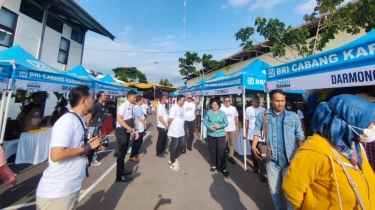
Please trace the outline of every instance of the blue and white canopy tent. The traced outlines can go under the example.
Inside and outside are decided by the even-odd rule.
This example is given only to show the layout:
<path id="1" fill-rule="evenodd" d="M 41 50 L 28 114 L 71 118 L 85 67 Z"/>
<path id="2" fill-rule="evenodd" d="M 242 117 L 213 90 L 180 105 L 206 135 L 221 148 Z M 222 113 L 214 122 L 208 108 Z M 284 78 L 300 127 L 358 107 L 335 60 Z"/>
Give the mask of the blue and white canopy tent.
<path id="1" fill-rule="evenodd" d="M 210 80 L 212 80 L 220 78 L 226 76 L 226 74 L 224 72 L 220 71 L 219 72 L 209 79 Z"/>
<path id="2" fill-rule="evenodd" d="M 273 67 L 267 69 L 267 76 L 266 91 L 268 92 L 274 89 L 294 90 L 311 89 L 336 88 L 375 85 L 375 30 L 341 47 L 324 52 L 308 57 L 285 64 Z"/>
<path id="3" fill-rule="evenodd" d="M 123 95 L 123 91 L 124 87 L 121 85 L 117 83 L 112 84 L 101 81 L 90 74 L 82 65 L 79 65 L 74 68 L 66 72 L 66 74 L 77 78 L 92 82 L 94 87 L 94 92 L 104 91 L 106 94 L 111 95 Z"/>
<path id="4" fill-rule="evenodd" d="M 59 92 L 69 92 L 74 87 L 78 85 L 86 85 L 91 88 L 93 87 L 93 83 L 88 81 L 76 78 L 66 74 L 38 60 L 18 45 L 17 45 L 0 52 L 0 67 L 4 73 L 0 75 L 9 78 L 3 78 L 3 82 L 8 82 L 7 86 L 4 90 L 3 94 L 3 98 L 1 102 L 0 114 L 1 116 L 5 107 L 5 112 L 4 119 L 6 119 L 8 114 L 10 101 L 13 91 L 18 90 L 36 91 Z M 0 141 L 1 143 L 4 136 L 5 128 L 5 122 L 2 126 Z M 6 92 L 8 92 L 6 107 L 4 105 Z"/>
<path id="5" fill-rule="evenodd" d="M 100 81 L 108 84 L 114 85 L 118 85 L 122 86 L 123 90 L 123 95 L 126 96 L 129 90 L 132 90 L 138 92 L 138 88 L 124 87 L 121 82 L 117 82 L 113 77 L 108 74 L 107 74 L 102 78 L 101 77 Z"/>

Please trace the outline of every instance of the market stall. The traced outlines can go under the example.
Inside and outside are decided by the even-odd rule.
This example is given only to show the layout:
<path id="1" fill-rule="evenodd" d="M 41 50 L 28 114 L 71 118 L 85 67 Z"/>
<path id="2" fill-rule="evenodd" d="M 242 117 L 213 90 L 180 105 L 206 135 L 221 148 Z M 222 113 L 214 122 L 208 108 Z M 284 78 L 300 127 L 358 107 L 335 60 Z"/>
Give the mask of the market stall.
<path id="1" fill-rule="evenodd" d="M 86 85 L 91 88 L 93 88 L 93 83 L 88 81 L 70 76 L 38 60 L 19 46 L 17 45 L 0 52 L 0 68 L 6 71 L 10 71 L 7 87 L 3 93 L 8 93 L 6 97 L 1 101 L 2 105 L 0 109 L 0 114 L 5 110 L 3 119 L 7 119 L 10 101 L 12 93 L 17 90 L 35 91 L 60 92 L 66 93 L 78 85 Z M 0 143 L 2 143 L 4 137 L 6 124 L 3 122 L 1 132 Z M 6 100 L 6 104 L 4 104 Z"/>
<path id="2" fill-rule="evenodd" d="M 274 89 L 295 90 L 308 89 L 305 99 L 314 99 L 310 102 L 316 103 L 323 101 L 327 101 L 335 95 L 346 93 L 359 95 L 371 101 L 375 102 L 375 31 L 372 31 L 358 39 L 347 44 L 341 47 L 324 52 L 315 55 L 278 66 L 272 67 L 267 69 L 267 74 L 266 91 L 268 92 Z M 371 143 L 365 145 L 368 156 L 370 162 L 375 170 L 375 143 Z M 310 111 L 312 115 L 315 110 L 313 107 Z"/>
<path id="3" fill-rule="evenodd" d="M 202 96 L 216 96 L 225 95 L 242 94 L 242 113 L 245 113 L 245 94 L 247 90 L 258 92 L 264 92 L 264 85 L 266 77 L 265 70 L 270 66 L 266 63 L 258 59 L 247 66 L 240 70 L 231 74 L 226 75 L 208 80 L 203 84 L 194 86 L 191 91 L 196 90 L 198 95 L 201 91 Z M 244 140 L 243 138 L 245 135 L 245 130 L 241 128 L 241 133 L 236 135 L 236 144 L 235 149 L 238 154 L 244 155 L 245 170 L 246 172 L 246 156 L 251 154 L 250 144 L 248 140 Z M 205 135 L 206 128 L 202 125 L 201 129 Z M 243 116 L 242 123 L 245 126 L 245 119 Z"/>

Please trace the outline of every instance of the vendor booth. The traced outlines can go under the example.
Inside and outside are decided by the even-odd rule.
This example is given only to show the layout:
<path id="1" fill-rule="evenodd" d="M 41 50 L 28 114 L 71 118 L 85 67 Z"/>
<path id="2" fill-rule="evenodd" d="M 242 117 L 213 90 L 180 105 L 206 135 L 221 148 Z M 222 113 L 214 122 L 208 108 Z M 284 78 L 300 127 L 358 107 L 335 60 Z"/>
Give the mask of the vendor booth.
<path id="1" fill-rule="evenodd" d="M 3 97 L 1 103 L 0 114 L 2 114 L 5 109 L 4 117 L 0 117 L 0 119 L 7 119 L 9 108 L 10 100 L 13 92 L 17 90 L 22 90 L 35 92 L 39 91 L 54 92 L 60 92 L 65 93 L 70 91 L 74 87 L 81 85 L 85 85 L 93 89 L 93 83 L 89 81 L 73 77 L 62 72 L 38 60 L 19 46 L 17 45 L 0 52 L 0 67 L 3 73 L 2 76 L 7 76 L 4 74 L 8 74 L 8 82 L 3 92 Z M 47 159 L 48 157 L 48 147 L 50 139 L 50 129 L 39 129 L 22 133 L 18 142 L 16 163 L 38 163 Z M 2 125 L 0 143 L 2 143 L 4 138 L 6 124 L 6 120 Z M 43 135 L 42 137 L 38 137 L 37 135 Z M 6 77 L 3 81 L 7 81 Z M 13 144 L 11 148 L 15 148 Z M 30 158 L 31 154 L 34 158 Z"/>
<path id="2" fill-rule="evenodd" d="M 324 52 L 315 55 L 278 66 L 267 68 L 267 75 L 266 92 L 268 92 L 274 89 L 295 90 L 308 89 L 305 94 L 305 98 L 316 104 L 321 101 L 327 101 L 334 96 L 346 93 L 360 95 L 375 103 L 375 31 L 372 31 L 358 39 L 338 48 Z M 370 162 L 375 169 L 375 147 L 373 143 L 365 145 L 368 156 Z M 316 106 L 313 106 L 309 114 L 313 114 Z"/>
<path id="3" fill-rule="evenodd" d="M 240 70 L 236 72 L 226 75 L 220 77 L 216 77 L 216 75 L 211 79 L 202 84 L 194 86 L 190 91 L 195 93 L 197 95 L 201 94 L 203 96 L 211 96 L 234 95 L 238 95 L 242 94 L 242 110 L 239 111 L 239 115 L 245 112 L 245 98 L 246 90 L 257 92 L 264 92 L 264 86 L 266 77 L 265 70 L 270 66 L 266 63 L 258 59 L 247 66 Z M 251 150 L 250 146 L 249 141 L 243 139 L 245 132 L 243 127 L 240 134 L 236 134 L 236 144 L 235 149 L 237 153 L 244 156 L 245 165 L 246 163 L 246 155 L 251 155 Z M 206 127 L 202 124 L 203 137 L 205 135 Z M 245 119 L 246 118 L 242 117 L 242 124 L 245 125 Z M 246 171 L 246 165 L 245 168 Z"/>

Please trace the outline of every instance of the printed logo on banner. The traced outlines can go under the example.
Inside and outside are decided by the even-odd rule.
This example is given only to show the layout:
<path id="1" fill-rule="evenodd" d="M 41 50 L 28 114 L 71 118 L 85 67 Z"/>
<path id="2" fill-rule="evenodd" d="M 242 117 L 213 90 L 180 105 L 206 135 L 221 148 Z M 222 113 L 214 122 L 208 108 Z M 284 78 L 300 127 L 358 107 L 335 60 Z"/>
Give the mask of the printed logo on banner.
<path id="1" fill-rule="evenodd" d="M 39 82 L 33 81 L 29 81 L 27 85 L 27 90 L 39 91 L 41 88 L 41 83 Z"/>
<path id="2" fill-rule="evenodd" d="M 270 78 L 275 77 L 275 70 L 276 69 L 272 68 L 268 70 L 268 75 Z"/>
<path id="3" fill-rule="evenodd" d="M 215 94 L 227 94 L 228 93 L 228 89 L 222 89 L 218 90 L 215 90 Z"/>
<path id="4" fill-rule="evenodd" d="M 52 73 L 56 73 L 57 72 L 51 69 L 51 68 L 44 64 L 40 62 L 31 60 L 28 60 L 26 61 L 35 67 L 43 71 L 52 72 Z"/>
<path id="5" fill-rule="evenodd" d="M 248 84 L 250 85 L 254 85 L 254 78 L 248 78 Z"/>
<path id="6" fill-rule="evenodd" d="M 28 77 L 28 71 L 26 70 L 20 70 L 19 75 L 21 77 Z"/>
<path id="7" fill-rule="evenodd" d="M 61 86 L 61 90 L 64 91 L 69 91 L 75 87 L 70 86 L 62 85 Z"/>
<path id="8" fill-rule="evenodd" d="M 280 80 L 276 81 L 276 88 L 279 89 L 291 88 L 290 80 L 288 79 L 284 80 Z"/>

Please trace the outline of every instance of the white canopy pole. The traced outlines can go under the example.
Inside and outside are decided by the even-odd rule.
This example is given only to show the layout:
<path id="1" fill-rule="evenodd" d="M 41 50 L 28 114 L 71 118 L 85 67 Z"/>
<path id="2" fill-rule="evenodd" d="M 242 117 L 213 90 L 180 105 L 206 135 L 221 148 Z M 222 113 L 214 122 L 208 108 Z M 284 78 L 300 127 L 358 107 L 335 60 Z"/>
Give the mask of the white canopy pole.
<path id="1" fill-rule="evenodd" d="M 203 118 L 204 120 L 203 115 L 204 100 L 203 93 L 201 97 L 200 96 L 201 108 L 200 106 L 201 110 L 200 125 L 200 140 L 203 140 Z"/>
<path id="2" fill-rule="evenodd" d="M 0 108 L 0 128 L 2 127 L 3 119 L 4 105 L 6 98 L 6 94 L 7 96 L 6 92 L 8 91 L 4 90 L 3 91 Z"/>
<path id="3" fill-rule="evenodd" d="M 245 104 L 245 96 L 246 92 L 245 85 L 243 85 L 243 89 L 242 100 L 243 109 L 242 116 L 243 114 L 242 121 L 243 125 L 242 123 L 243 131 L 243 136 L 244 142 L 243 140 L 244 146 L 244 170 L 246 173 L 247 169 L 247 157 L 246 159 L 247 155 L 247 139 L 244 138 L 246 134 L 245 127 L 245 117 L 246 113 L 244 112 L 246 112 L 245 107 L 246 109 Z"/>
<path id="4" fill-rule="evenodd" d="M 4 136 L 7 122 L 7 120 L 9 109 L 10 102 L 12 94 L 13 91 L 11 89 L 8 93 L 7 101 L 6 106 L 4 117 L 4 121 L 2 125 L 1 134 L 0 143 L 3 143 Z"/>

